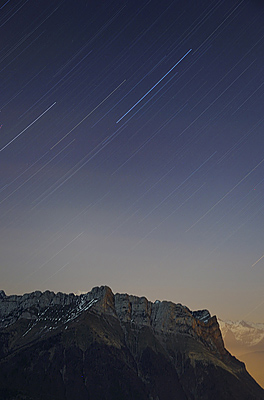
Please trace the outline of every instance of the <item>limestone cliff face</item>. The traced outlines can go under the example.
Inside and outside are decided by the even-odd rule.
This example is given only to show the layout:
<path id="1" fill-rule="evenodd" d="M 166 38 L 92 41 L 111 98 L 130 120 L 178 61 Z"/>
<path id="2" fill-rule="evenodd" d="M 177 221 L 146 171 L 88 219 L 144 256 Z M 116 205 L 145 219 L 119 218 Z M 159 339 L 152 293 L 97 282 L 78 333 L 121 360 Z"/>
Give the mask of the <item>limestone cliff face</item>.
<path id="1" fill-rule="evenodd" d="M 7 296 L 0 290 L 0 396 L 1 400 L 10 399 L 43 400 L 47 398 L 70 400 L 77 397 L 81 400 L 118 400 L 208 400 L 213 398 L 217 400 L 264 400 L 264 392 L 247 373 L 243 365 L 225 350 L 217 319 L 206 310 L 192 311 L 185 306 L 167 301 L 157 301 L 153 303 L 145 298 L 126 294 L 114 294 L 108 286 L 94 287 L 89 293 L 79 295 L 38 291 L 20 296 Z"/>
<path id="2" fill-rule="evenodd" d="M 98 313 L 102 312 L 117 317 L 121 324 L 130 324 L 135 328 L 150 327 L 155 334 L 185 334 L 190 336 L 199 340 L 212 351 L 220 356 L 226 356 L 226 352 L 217 320 L 215 316 L 211 317 L 210 313 L 206 310 L 192 312 L 185 306 L 166 301 L 157 301 L 153 303 L 144 297 L 139 297 L 126 294 L 120 294 L 118 293 L 114 295 L 110 288 L 106 287 L 92 289 L 93 296 L 99 299 L 94 308 Z"/>
<path id="3" fill-rule="evenodd" d="M 104 314 L 113 316 L 119 320 L 122 325 L 129 324 L 134 328 L 150 327 L 154 333 L 159 335 L 166 334 L 186 334 L 200 341 L 213 352 L 221 357 L 226 355 L 221 333 L 216 317 L 211 317 L 209 312 L 205 310 L 192 312 L 185 306 L 166 301 L 157 301 L 153 303 L 145 298 L 126 294 L 113 294 L 112 290 L 106 286 L 92 288 L 91 292 L 77 296 L 73 294 L 55 293 L 48 291 L 43 292 L 38 291 L 20 296 L 14 295 L 6 296 L 4 291 L 0 291 L 0 328 L 5 327 L 14 323 L 19 319 L 37 320 L 41 318 L 41 313 L 47 317 L 47 310 L 51 310 L 57 306 L 64 307 L 65 313 L 72 309 L 80 312 L 93 300 L 93 311 L 99 314 Z"/>

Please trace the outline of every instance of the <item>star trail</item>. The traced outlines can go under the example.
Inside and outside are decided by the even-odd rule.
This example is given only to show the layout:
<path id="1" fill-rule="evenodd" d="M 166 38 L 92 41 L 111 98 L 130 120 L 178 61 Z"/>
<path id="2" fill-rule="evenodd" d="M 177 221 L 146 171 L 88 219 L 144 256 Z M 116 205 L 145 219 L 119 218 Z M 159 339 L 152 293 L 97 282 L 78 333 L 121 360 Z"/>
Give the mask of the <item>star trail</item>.
<path id="1" fill-rule="evenodd" d="M 91 287 L 106 284 L 114 290 L 148 296 L 153 301 L 156 296 L 182 303 L 193 309 L 208 308 L 221 318 L 239 319 L 246 315 L 258 322 L 263 316 L 264 240 L 264 165 L 263 161 L 264 137 L 264 5 L 258 0 L 172 1 L 143 0 L 94 2 L 9 0 L 0 3 L 0 208 L 0 261 L 1 288 L 9 294 L 41 290 L 74 292 L 90 291 Z"/>

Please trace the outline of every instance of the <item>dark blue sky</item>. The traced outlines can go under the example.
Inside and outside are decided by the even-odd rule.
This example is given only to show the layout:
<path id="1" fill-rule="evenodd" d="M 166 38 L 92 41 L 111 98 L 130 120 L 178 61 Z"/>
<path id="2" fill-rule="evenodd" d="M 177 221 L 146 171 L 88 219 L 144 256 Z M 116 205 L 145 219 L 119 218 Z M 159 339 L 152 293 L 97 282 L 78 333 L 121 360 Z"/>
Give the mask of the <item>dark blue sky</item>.
<path id="1" fill-rule="evenodd" d="M 0 275 L 1 287 L 8 293 L 50 289 L 56 291 L 88 291 L 95 285 L 107 284 L 115 291 L 144 295 L 153 300 L 157 297 L 183 303 L 192 308 L 206 308 L 223 318 L 260 320 L 263 316 L 264 240 L 263 224 L 264 166 L 264 110 L 264 6 L 261 1 L 155 1 L 98 1 L 94 2 L 10 0 L 0 5 L 0 122 L 1 238 Z"/>

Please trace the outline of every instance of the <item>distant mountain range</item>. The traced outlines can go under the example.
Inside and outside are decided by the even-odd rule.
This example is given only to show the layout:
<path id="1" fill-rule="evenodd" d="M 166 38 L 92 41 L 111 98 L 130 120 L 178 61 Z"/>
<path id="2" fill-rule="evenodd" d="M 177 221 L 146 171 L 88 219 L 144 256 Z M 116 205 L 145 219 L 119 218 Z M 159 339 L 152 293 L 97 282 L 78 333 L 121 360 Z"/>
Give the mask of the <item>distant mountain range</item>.
<path id="1" fill-rule="evenodd" d="M 254 323 L 242 321 L 223 321 L 219 319 L 218 321 L 221 329 L 225 345 L 226 348 L 236 357 L 245 363 L 248 371 L 261 386 L 264 387 L 264 323 Z"/>
<path id="2" fill-rule="evenodd" d="M 230 354 L 225 348 L 217 319 L 206 310 L 192 311 L 185 306 L 167 301 L 150 302 L 144 297 L 138 297 L 126 294 L 114 294 L 108 286 L 95 287 L 88 293 L 79 295 L 38 291 L 20 296 L 7 296 L 0 290 L 0 400 L 45 400 L 49 399 L 66 400 L 251 400 L 264 400 L 264 391 L 247 372 L 243 364 Z"/>

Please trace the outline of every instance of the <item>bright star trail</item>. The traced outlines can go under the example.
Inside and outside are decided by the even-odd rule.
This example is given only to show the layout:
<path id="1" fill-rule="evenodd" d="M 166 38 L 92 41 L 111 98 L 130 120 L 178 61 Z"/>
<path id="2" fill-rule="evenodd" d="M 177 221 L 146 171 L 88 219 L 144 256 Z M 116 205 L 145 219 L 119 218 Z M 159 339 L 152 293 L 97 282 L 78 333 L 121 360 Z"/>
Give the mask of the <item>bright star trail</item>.
<path id="1" fill-rule="evenodd" d="M 55 102 L 49 107 L 40 115 L 32 122 L 18 134 L 4 146 L 0 149 L 0 153 L 2 151 L 12 143 L 28 129 L 35 123 L 45 114 L 57 103 Z"/>
<path id="2" fill-rule="evenodd" d="M 128 292 L 154 300 L 156 296 L 185 304 L 192 309 L 206 308 L 223 319 L 241 319 L 246 315 L 256 322 L 263 322 L 264 236 L 264 116 L 264 3 L 258 0 L 172 1 L 150 0 L 89 2 L 29 0 L 5 1 L 0 6 L 1 47 L 0 52 L 0 237 L 0 288 L 9 294 L 45 290 L 80 293 L 102 284 L 108 285 L 116 292 Z"/>
<path id="3" fill-rule="evenodd" d="M 190 49 L 171 69 L 154 85 L 148 90 L 146 94 L 139 99 L 122 117 L 117 120 L 116 123 L 118 123 L 131 111 L 149 94 L 164 78 L 165 80 L 165 78 L 178 64 L 190 53 L 192 49 Z"/>
<path id="4" fill-rule="evenodd" d="M 264 255 L 262 255 L 256 262 L 252 264 L 252 268 L 253 267 L 261 261 L 264 257 Z"/>

